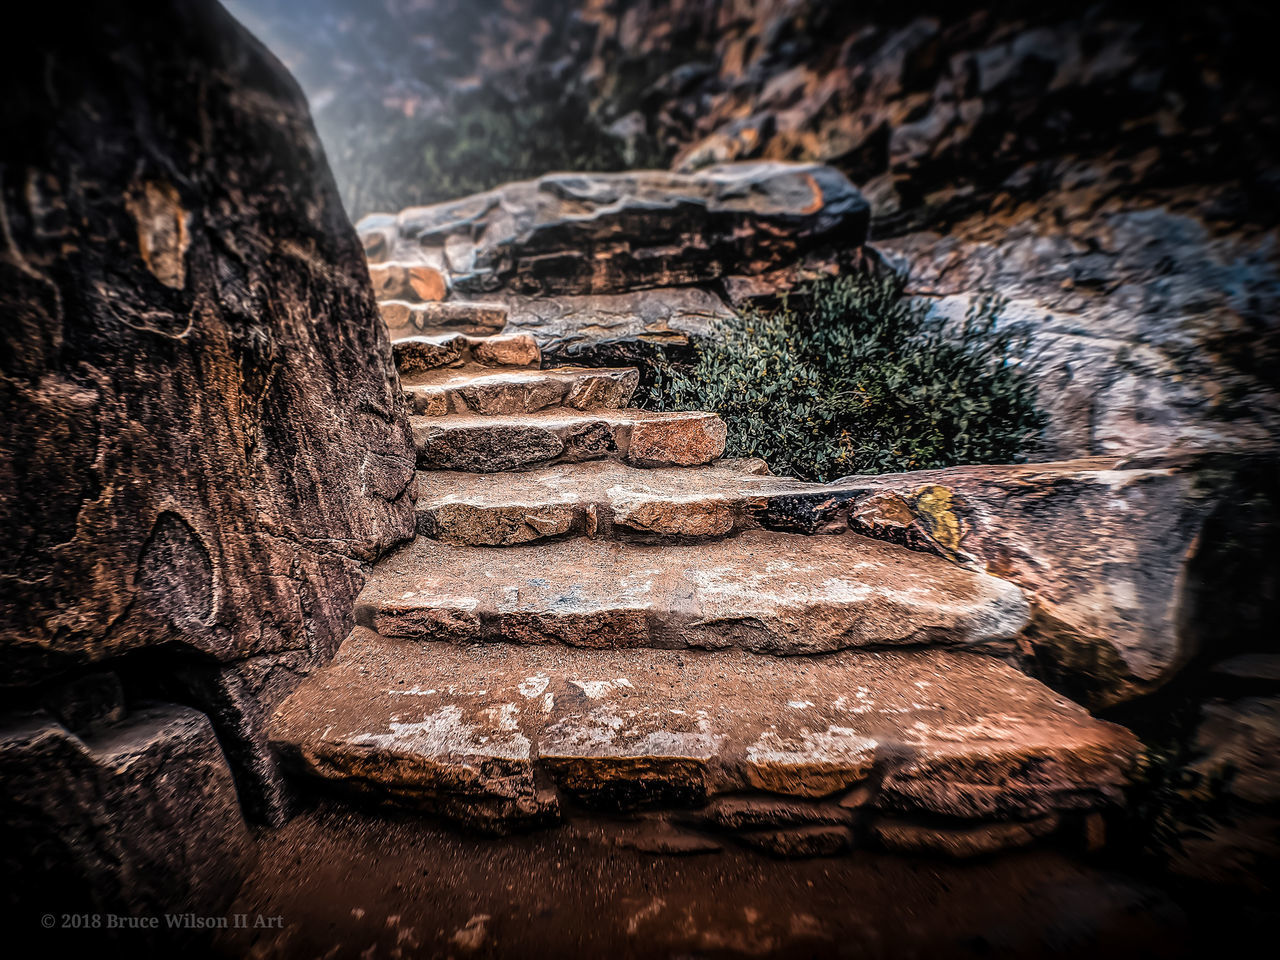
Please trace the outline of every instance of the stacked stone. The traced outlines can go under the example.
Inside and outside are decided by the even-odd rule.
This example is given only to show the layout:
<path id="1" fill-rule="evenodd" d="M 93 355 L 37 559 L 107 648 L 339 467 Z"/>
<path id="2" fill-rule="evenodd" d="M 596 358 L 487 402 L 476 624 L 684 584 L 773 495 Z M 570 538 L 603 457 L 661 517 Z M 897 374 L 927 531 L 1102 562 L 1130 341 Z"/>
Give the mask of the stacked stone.
<path id="1" fill-rule="evenodd" d="M 1134 736 L 1089 714 L 1004 662 L 1030 617 L 1028 598 L 1009 580 L 850 531 L 851 486 L 829 487 L 772 476 L 760 461 L 724 461 L 725 424 L 712 413 L 633 410 L 637 369 L 553 366 L 540 347 L 592 335 L 585 319 L 616 308 L 618 298 L 688 299 L 690 286 L 773 272 L 822 242 L 862 243 L 867 205 L 842 176 L 824 167 L 761 163 L 691 175 L 553 176 L 450 204 L 367 220 L 361 227 L 395 348 L 419 452 L 416 541 L 379 563 L 357 604 L 358 627 L 329 666 L 309 676 L 273 718 L 272 743 L 297 771 L 369 795 L 495 833 L 571 819 L 580 806 L 628 817 L 656 848 L 685 852 L 738 842 L 788 856 L 831 854 L 862 846 L 959 856 L 983 854 L 1064 832 L 1097 836 L 1098 813 L 1119 803 L 1140 748 Z M 512 321 L 517 310 L 525 317 L 577 317 L 580 327 Z"/>

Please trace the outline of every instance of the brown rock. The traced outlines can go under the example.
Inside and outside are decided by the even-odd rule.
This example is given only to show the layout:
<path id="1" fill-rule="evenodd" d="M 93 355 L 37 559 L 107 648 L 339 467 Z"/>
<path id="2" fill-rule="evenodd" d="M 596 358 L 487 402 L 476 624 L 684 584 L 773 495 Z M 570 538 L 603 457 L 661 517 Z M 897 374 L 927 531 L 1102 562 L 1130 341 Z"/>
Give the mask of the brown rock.
<path id="1" fill-rule="evenodd" d="M 418 463 L 423 469 L 492 472 L 612 457 L 636 463 L 632 451 L 635 435 L 640 434 L 644 465 L 701 465 L 716 460 L 724 451 L 726 426 L 715 414 L 605 409 L 586 412 L 549 410 L 527 415 L 483 416 L 468 414 L 415 418 L 410 421 L 418 448 Z"/>
<path id="2" fill-rule="evenodd" d="M 304 649 L 322 660 L 350 629 L 351 602 L 363 579 L 361 565 L 412 533 L 412 444 L 384 330 L 377 317 L 360 246 L 334 190 L 302 94 L 273 57 L 216 3 L 156 4 L 142 20 L 111 6 L 84 29 L 49 23 L 42 42 L 6 60 L 0 164 L 6 172 L 0 280 L 0 524 L 0 657 L 5 685 L 144 649 L 184 650 L 223 662 Z"/>
<path id="3" fill-rule="evenodd" d="M 446 281 L 439 270 L 424 264 L 402 263 L 371 263 L 368 269 L 376 298 L 380 301 L 393 300 L 416 302 L 431 302 L 443 300 L 447 293 Z"/>
<path id="4" fill-rule="evenodd" d="M 635 468 L 614 460 L 561 464 L 519 473 L 475 474 L 451 472 L 422 472 L 418 478 L 418 532 L 454 544 L 510 545 L 573 531 L 595 537 L 646 535 L 697 537 L 719 536 L 755 526 L 755 512 L 772 495 L 821 488 L 812 484 L 748 472 L 738 464 L 722 461 L 705 467 Z"/>
<path id="5" fill-rule="evenodd" d="M 441 417 L 450 414 L 479 414 L 487 416 L 530 413 L 555 408 L 566 410 L 616 409 L 628 403 L 638 384 L 639 375 L 635 369 L 596 369 L 563 367 L 545 370 L 531 370 L 519 368 L 498 369 L 478 367 L 461 370 L 433 370 L 403 375 L 402 385 L 411 410 L 420 416 Z"/>
<path id="6" fill-rule="evenodd" d="M 112 912 L 140 915 L 182 911 L 218 914 L 229 904 L 253 859 L 253 846 L 237 803 L 236 788 L 207 717 L 187 707 L 157 704 L 77 736 L 44 714 L 12 719 L 0 730 L 0 767 L 6 787 L 0 803 L 3 867 L 10 876 L 24 878 L 12 892 L 23 905 L 42 910 Z"/>
<path id="7" fill-rule="evenodd" d="M 472 357 L 477 363 L 488 366 L 504 366 L 509 367 L 538 366 L 541 360 L 541 352 L 532 336 L 524 334 L 510 334 L 512 335 L 472 339 L 468 341 Z"/>
<path id="8" fill-rule="evenodd" d="M 749 796 L 718 797 L 706 807 L 688 815 L 690 820 L 724 830 L 739 831 L 782 826 L 848 824 L 853 816 L 851 809 L 832 803 L 816 803 L 771 797 Z"/>
<path id="9" fill-rule="evenodd" d="M 392 640 L 357 629 L 331 665 L 309 676 L 278 710 L 271 738 L 284 755 L 310 773 L 388 800 L 429 808 L 443 794 L 457 802 L 449 816 L 464 816 L 469 798 L 530 797 L 536 771 L 545 771 L 580 799 L 602 806 L 684 806 L 712 796 L 749 790 L 761 767 L 787 767 L 795 775 L 774 785 L 806 795 L 819 778 L 841 790 L 857 785 L 875 791 L 875 779 L 862 779 L 873 764 L 893 777 L 944 752 L 952 761 L 935 784 L 943 795 L 949 782 L 962 802 L 945 816 L 972 816 L 963 792 L 978 793 L 1022 819 L 1068 809 L 1094 808 L 1116 802 L 1140 747 L 1126 730 L 1099 721 L 993 657 L 936 650 L 845 652 L 821 658 L 769 658 L 734 651 L 588 650 L 559 646 L 472 646 Z M 854 813 L 838 807 L 782 797 L 745 804 L 725 798 L 687 818 L 721 817 L 726 827 L 753 829 L 769 817 L 781 826 L 838 826 Z M 1009 775 L 1014 756 L 1022 768 L 1039 774 Z"/>
<path id="10" fill-rule="evenodd" d="M 734 314 L 716 294 L 701 288 L 685 286 L 653 289 L 616 294 L 536 296 L 505 295 L 504 299 L 509 311 L 510 330 L 524 330 L 537 336 L 546 355 L 560 362 L 578 362 L 588 366 L 646 364 L 659 355 L 682 358 L 695 338 L 713 335 L 718 324 L 732 318 Z"/>
<path id="11" fill-rule="evenodd" d="M 1057 829 L 1061 820 L 1056 814 L 1027 821 L 982 824 L 971 826 L 943 826 L 902 821 L 878 820 L 871 825 L 872 832 L 881 845 L 890 850 L 915 855 L 936 855 L 960 859 L 983 855 L 1027 845 Z"/>
<path id="12" fill-rule="evenodd" d="M 476 303 L 457 301 L 414 303 L 401 300 L 381 301 L 378 306 L 382 319 L 393 338 L 409 337 L 424 333 L 452 332 L 475 336 L 485 336 L 501 332 L 507 322 L 507 309 L 500 304 Z"/>
<path id="13" fill-rule="evenodd" d="M 541 354 L 535 340 L 527 334 L 520 334 L 477 337 L 454 333 L 403 337 L 392 342 L 397 365 L 402 374 L 409 375 L 439 368 L 460 366 L 466 363 L 487 367 L 527 368 L 540 366 Z"/>
<path id="14" fill-rule="evenodd" d="M 359 621 L 387 636 L 475 641 L 556 642 L 600 648 L 647 646 L 731 647 L 792 654 L 825 652 L 850 646 L 1001 643 L 1013 637 L 1026 624 L 1027 604 L 1020 591 L 1008 582 L 860 537 L 810 537 L 749 530 L 734 538 L 689 544 L 648 544 L 569 540 L 506 548 L 456 547 L 421 538 L 378 565 L 356 608 Z M 761 784 L 772 790 L 793 776 L 784 755 L 760 763 Z M 832 779 L 865 763 L 860 754 L 833 761 Z M 804 791 L 825 790 L 829 780 L 809 769 Z"/>
<path id="15" fill-rule="evenodd" d="M 845 478 L 832 486 L 848 505 L 851 529 L 960 561 L 1016 582 L 1033 598 L 1033 622 L 1028 637 L 1039 664 L 1093 704 L 1114 703 L 1160 686 L 1197 651 L 1205 632 L 1220 629 L 1203 621 L 1204 582 L 1217 582 L 1206 564 L 1216 549 L 1240 556 L 1218 517 L 1235 502 L 1250 504 L 1250 494 L 1235 478 L 1236 460 L 1205 455 L 1156 454 L 1140 460 L 1108 458 L 1009 466 L 970 466 L 906 474 Z M 1264 564 L 1206 592 L 1211 596 L 1244 596 Z M 1267 510 L 1250 505 L 1248 515 L 1255 537 L 1266 529 Z M 1239 618 L 1247 604 L 1241 601 L 1232 612 Z M 776 503 L 769 506 L 778 515 L 786 512 Z"/>

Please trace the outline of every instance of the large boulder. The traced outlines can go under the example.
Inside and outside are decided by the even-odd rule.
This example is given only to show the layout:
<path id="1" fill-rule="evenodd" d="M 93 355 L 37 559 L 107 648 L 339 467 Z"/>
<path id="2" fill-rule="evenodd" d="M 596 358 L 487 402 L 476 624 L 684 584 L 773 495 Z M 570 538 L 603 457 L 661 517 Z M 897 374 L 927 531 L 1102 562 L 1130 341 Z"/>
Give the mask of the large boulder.
<path id="1" fill-rule="evenodd" d="M 737 274 L 754 275 L 798 260 L 817 247 L 852 249 L 864 243 L 870 207 L 848 180 L 833 168 L 810 164 L 759 163 L 716 166 L 692 175 L 643 170 L 625 173 L 550 174 L 455 201 L 364 218 L 358 226 L 371 261 L 426 263 L 448 276 L 452 289 L 465 294 L 505 289 L 517 294 L 605 294 L 709 282 Z"/>
<path id="2" fill-rule="evenodd" d="M 1201 651 L 1221 656 L 1264 643 L 1276 597 L 1275 567 L 1262 547 L 1277 529 L 1278 479 L 1273 461 L 1191 452 L 1020 465 L 968 466 L 900 474 L 843 478 L 823 492 L 773 498 L 763 518 L 767 525 L 791 529 L 848 528 L 858 533 L 944 556 L 1016 582 L 1032 599 L 1032 619 L 1023 641 L 1036 671 L 1095 706 L 1106 706 L 1156 689 Z"/>
<path id="3" fill-rule="evenodd" d="M 100 3 L 89 18 L 37 7 L 29 37 L 5 56 L 0 145 L 3 229 L 0 241 L 0 532 L 0 662 L 4 684 L 18 684 L 137 651 L 164 648 L 227 664 L 265 655 L 328 657 L 350 629 L 352 600 L 362 585 L 361 565 L 412 533 L 413 452 L 385 330 L 377 314 L 360 245 L 341 207 L 301 93 L 278 62 L 215 2 L 149 4 L 144 18 L 129 2 Z"/>
<path id="4" fill-rule="evenodd" d="M 35 924 L 38 912 L 54 915 L 57 924 L 66 912 L 121 913 L 138 917 L 186 910 L 208 915 L 222 912 L 237 891 L 255 852 L 238 804 L 235 785 L 209 720 L 195 709 L 169 704 L 153 704 L 77 732 L 42 711 L 7 718 L 0 726 L 0 772 L 6 786 L 0 801 L 0 834 L 6 885 L 5 908 L 30 908 L 16 915 L 24 924 Z"/>

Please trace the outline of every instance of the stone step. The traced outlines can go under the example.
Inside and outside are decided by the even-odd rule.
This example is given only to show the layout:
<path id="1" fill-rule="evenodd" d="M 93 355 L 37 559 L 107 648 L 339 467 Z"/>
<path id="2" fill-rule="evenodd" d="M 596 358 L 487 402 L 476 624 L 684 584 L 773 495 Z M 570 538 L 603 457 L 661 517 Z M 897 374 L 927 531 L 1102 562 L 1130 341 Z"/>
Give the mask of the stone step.
<path id="1" fill-rule="evenodd" d="M 505 546 L 571 533 L 600 538 L 647 536 L 716 537 L 757 526 L 774 498 L 822 492 L 823 485 L 743 471 L 739 462 L 729 461 L 696 468 L 635 468 L 614 460 L 554 465 L 522 473 L 477 474 L 448 471 L 423 471 L 418 475 L 418 533 L 451 543 Z"/>
<path id="2" fill-rule="evenodd" d="M 507 324 L 508 315 L 507 308 L 500 304 L 453 301 L 415 303 L 402 300 L 386 300 L 378 302 L 380 313 L 392 339 L 426 333 L 454 332 L 480 336 L 500 333 Z"/>
<path id="3" fill-rule="evenodd" d="M 842 652 L 821 657 L 771 658 L 734 651 L 584 650 L 560 646 L 466 646 L 393 640 L 357 627 L 333 662 L 307 676 L 274 714 L 272 744 L 294 769 L 347 790 L 490 830 L 506 830 L 567 816 L 566 801 L 609 810 L 676 810 L 672 818 L 683 825 L 790 855 L 828 854 L 865 842 L 915 852 L 973 855 L 1028 841 L 1120 801 L 1141 746 L 1125 728 L 1102 722 L 994 657 L 936 650 Z"/>
<path id="4" fill-rule="evenodd" d="M 488 416 L 531 413 L 554 408 L 577 410 L 617 409 L 628 403 L 639 382 L 639 372 L 634 368 L 584 368 L 566 367 L 542 370 L 518 368 L 477 368 L 456 370 L 442 369 L 417 372 L 402 376 L 401 383 L 413 414 L 438 418 L 453 413 L 473 413 Z"/>
<path id="5" fill-rule="evenodd" d="M 541 353 L 534 338 L 527 334 L 498 335 L 486 337 L 477 337 L 455 333 L 405 337 L 392 341 L 396 364 L 402 374 L 411 374 L 433 369 L 460 366 L 467 363 L 489 367 L 538 367 L 541 360 Z"/>
<path id="6" fill-rule="evenodd" d="M 378 300 L 439 301 L 447 295 L 447 283 L 441 271 L 425 263 L 387 262 L 368 265 L 375 296 Z"/>
<path id="7" fill-rule="evenodd" d="M 726 433 L 725 424 L 714 414 L 695 412 L 659 412 L 639 410 L 598 410 L 586 412 L 560 409 L 523 415 L 485 416 L 474 414 L 411 418 L 420 467 L 427 470 L 453 470 L 483 473 L 526 469 L 546 464 L 614 458 L 639 466 L 690 466 L 710 463 L 723 455 Z"/>
<path id="8" fill-rule="evenodd" d="M 751 530 L 732 538 L 691 543 L 644 544 L 575 538 L 501 548 L 448 545 L 421 537 L 378 564 L 356 604 L 356 621 L 389 637 L 464 642 L 556 643 L 597 648 L 650 647 L 742 648 L 758 652 L 804 654 L 867 646 L 999 644 L 1014 637 L 1028 622 L 1028 604 L 1020 590 L 1009 582 L 898 546 L 853 535 L 822 537 Z"/>

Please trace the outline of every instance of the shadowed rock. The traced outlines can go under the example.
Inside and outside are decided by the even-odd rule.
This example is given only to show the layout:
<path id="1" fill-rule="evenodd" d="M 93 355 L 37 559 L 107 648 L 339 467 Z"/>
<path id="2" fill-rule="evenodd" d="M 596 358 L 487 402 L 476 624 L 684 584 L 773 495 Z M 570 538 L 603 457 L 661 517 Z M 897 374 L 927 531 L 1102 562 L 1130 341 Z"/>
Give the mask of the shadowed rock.
<path id="1" fill-rule="evenodd" d="M 527 334 L 516 334 L 504 336 L 475 337 L 454 333 L 429 336 L 412 336 L 394 340 L 393 346 L 396 363 L 402 375 L 409 375 L 428 370 L 460 366 L 466 363 L 492 367 L 537 367 L 542 356 L 535 340 Z"/>
<path id="2" fill-rule="evenodd" d="M 412 533 L 412 444 L 384 330 L 378 319 L 360 244 L 341 207 L 300 91 L 275 59 L 215 2 L 150 4 L 146 18 L 119 2 L 106 4 L 90 18 L 34 10 L 49 21 L 5 57 L 0 160 L 4 230 L 0 232 L 0 547 L 0 660 L 6 685 L 148 648 L 173 645 L 222 661 L 302 649 L 325 658 L 349 632 L 351 602 L 363 582 L 361 566 Z"/>
<path id="3" fill-rule="evenodd" d="M 208 718 L 191 708 L 165 704 L 147 707 L 75 735 L 45 714 L 11 719 L 0 729 L 0 772 L 6 785 L 0 804 L 3 865 L 10 877 L 22 877 L 27 901 L 61 911 L 92 910 L 144 915 L 168 911 L 220 912 L 235 894 L 254 855 L 252 841 L 238 807 L 235 785 Z"/>

